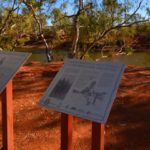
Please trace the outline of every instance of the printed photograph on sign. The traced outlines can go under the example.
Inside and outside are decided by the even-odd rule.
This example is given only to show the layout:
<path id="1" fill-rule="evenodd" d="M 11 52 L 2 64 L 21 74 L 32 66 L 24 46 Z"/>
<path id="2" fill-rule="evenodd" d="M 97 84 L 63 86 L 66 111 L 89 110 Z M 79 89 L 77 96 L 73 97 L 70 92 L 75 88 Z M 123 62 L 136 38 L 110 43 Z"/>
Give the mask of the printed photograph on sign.
<path id="1" fill-rule="evenodd" d="M 59 79 L 59 80 L 56 84 L 54 88 L 50 94 L 49 97 L 53 97 L 57 99 L 64 100 L 65 97 L 70 89 L 72 85 L 74 80 L 73 81 L 74 77 L 73 79 L 74 76 L 69 75 L 65 74 L 67 75 L 63 74 L 65 75 L 60 78 L 62 79 Z"/>

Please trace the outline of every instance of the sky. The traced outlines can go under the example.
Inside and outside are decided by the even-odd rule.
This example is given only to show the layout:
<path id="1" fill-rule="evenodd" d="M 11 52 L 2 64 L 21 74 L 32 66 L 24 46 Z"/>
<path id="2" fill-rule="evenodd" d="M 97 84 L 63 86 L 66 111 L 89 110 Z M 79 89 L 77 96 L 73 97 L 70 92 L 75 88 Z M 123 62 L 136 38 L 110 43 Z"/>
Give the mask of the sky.
<path id="1" fill-rule="evenodd" d="M 66 4 L 66 8 L 64 12 L 67 12 L 68 15 L 70 15 L 74 13 L 75 12 L 74 7 L 73 1 L 75 0 L 57 0 L 57 3 L 52 7 L 59 8 L 60 8 L 63 2 L 66 2 L 67 6 Z M 0 1 L 0 6 L 2 6 L 6 7 L 11 6 L 13 1 L 11 0 L 11 3 L 10 0 L 7 0 L 10 2 L 5 1 L 5 2 Z M 138 11 L 143 17 L 146 16 L 146 11 L 143 10 L 145 9 L 141 9 Z M 150 8 L 150 0 L 143 0 L 143 4 L 147 4 L 145 5 Z M 131 1 L 133 0 L 118 0 L 118 2 L 122 2 Z M 134 6 L 135 6 L 136 9 L 136 6 L 140 0 L 135 0 L 133 1 L 137 1 Z M 50 19 L 47 21 L 49 25 L 51 24 L 51 20 Z M 98 0 L 94 0 L 92 1 L 97 1 L 98 4 L 102 1 Z M 134 11 L 134 10 L 135 9 L 131 10 Z M 83 0 L 86 1 L 88 0 Z"/>
<path id="2" fill-rule="evenodd" d="M 73 2 L 71 3 L 67 3 L 67 7 L 66 12 L 70 15 L 74 13 L 75 12 L 73 8 L 74 6 Z M 138 13 L 140 13 L 142 17 L 143 17 L 147 16 L 146 11 L 145 12 L 143 6 L 141 10 L 140 8 L 138 11 Z M 60 8 L 61 4 L 65 1 L 68 1 L 66 0 L 58 0 L 55 6 L 56 8 Z M 145 5 L 145 6 L 150 8 L 150 0 L 143 0 L 143 5 Z M 140 0 L 135 0 L 134 1 L 135 1 L 135 6 L 134 4 L 135 8 L 136 9 L 138 5 Z M 120 2 L 133 1 L 134 0 L 130 0 L 118 0 L 118 2 Z M 99 0 L 92 0 L 95 1 L 99 4 L 98 5 L 102 2 Z M 51 22 L 49 19 L 48 23 L 51 24 Z M 131 13 L 134 12 L 134 8 L 131 12 Z M 74 0 L 69 0 L 72 1 Z M 87 0 L 82 0 L 85 1 Z"/>

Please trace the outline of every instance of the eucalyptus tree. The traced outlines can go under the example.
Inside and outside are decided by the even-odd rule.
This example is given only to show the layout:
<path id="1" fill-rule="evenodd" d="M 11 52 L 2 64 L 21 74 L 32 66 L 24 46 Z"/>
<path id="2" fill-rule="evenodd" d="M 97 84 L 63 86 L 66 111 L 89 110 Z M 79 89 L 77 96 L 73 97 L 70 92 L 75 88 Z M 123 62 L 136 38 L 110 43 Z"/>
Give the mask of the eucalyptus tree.
<path id="1" fill-rule="evenodd" d="M 80 36 L 80 27 L 81 29 L 80 20 L 80 16 L 86 11 L 90 9 L 91 9 L 92 6 L 91 3 L 85 3 L 84 0 L 73 0 L 75 1 L 67 0 L 63 0 L 65 1 L 60 1 L 60 3 L 62 2 L 61 6 L 66 6 L 62 8 L 64 9 L 58 8 L 60 9 L 54 9 L 56 10 L 52 13 L 55 13 L 55 20 L 54 18 L 53 24 L 54 26 L 57 25 L 63 27 L 63 31 L 65 28 L 65 32 L 69 33 L 70 35 L 70 32 L 72 36 L 71 40 L 72 39 L 71 53 L 70 53 L 69 57 L 77 57 L 78 55 L 78 44 Z M 68 31 L 66 30 L 67 28 L 68 30 Z M 57 18 L 56 16 L 57 13 Z M 59 17 L 58 15 L 59 13 Z M 71 8 L 68 8 L 69 7 Z"/>
<path id="2" fill-rule="evenodd" d="M 11 18 L 14 18 L 16 16 L 15 11 L 17 11 L 19 9 L 19 5 L 17 4 L 17 0 L 13 0 L 11 4 L 11 6 L 7 7 L 7 8 L 3 6 L 3 2 L 6 2 L 2 0 L 0 3 L 1 8 L 0 12 L 1 10 L 0 21 L 0 48 L 3 49 L 13 49 L 14 45 L 16 45 L 16 39 L 14 38 L 12 33 L 14 33 L 13 31 L 14 25 L 15 27 L 14 20 Z"/>
<path id="3" fill-rule="evenodd" d="M 54 42 L 58 44 L 58 45 L 62 42 L 66 41 L 66 39 L 69 44 L 70 40 L 66 38 L 69 37 L 70 37 L 72 33 L 72 18 L 70 18 L 66 17 L 66 13 L 64 12 L 63 11 L 61 8 L 56 8 L 52 10 L 51 16 L 52 28 L 54 29 L 53 32 L 55 32 L 55 37 L 52 39 L 57 42 Z"/>
<path id="4" fill-rule="evenodd" d="M 9 20 L 14 12 L 16 10 L 20 7 L 15 5 L 17 5 L 17 4 L 16 0 L 13 0 L 12 6 L 11 7 L 6 10 L 8 10 L 6 15 L 4 17 L 4 15 L 0 17 L 3 17 L 3 19 L 1 23 L 0 30 L 0 35 L 3 34 L 3 31 L 4 33 L 8 25 L 9 21 Z M 2 5 L 1 7 L 1 12 L 2 10 L 3 9 L 5 8 L 2 8 Z"/>
<path id="5" fill-rule="evenodd" d="M 22 33 L 35 32 L 38 38 L 42 39 L 42 40 L 45 45 L 47 60 L 51 62 L 52 56 L 52 51 L 49 47 L 47 40 L 44 34 L 44 29 L 46 25 L 46 19 L 49 18 L 51 19 L 53 25 L 53 29 L 63 29 L 65 33 L 72 35 L 72 45 L 71 52 L 73 57 L 78 57 L 78 47 L 79 43 L 88 43 L 88 47 L 82 53 L 80 57 L 82 59 L 86 53 L 92 49 L 98 42 L 104 42 L 110 40 L 110 37 L 114 37 L 120 34 L 126 34 L 128 30 L 124 29 L 134 25 L 149 21 L 150 8 L 148 8 L 150 5 L 146 5 L 146 2 L 150 4 L 149 0 L 86 0 L 60 0 L 62 1 L 54 0 L 13 0 L 8 9 L 1 7 L 0 11 L 2 12 L 0 15 L 0 40 L 8 41 L 9 41 L 6 35 L 12 35 L 18 40 L 16 36 Z M 141 11 L 147 12 L 146 16 L 141 15 Z M 9 0 L 1 0 L 0 5 L 5 1 L 10 2 Z M 59 7 L 56 5 L 62 3 Z M 0 41 L 0 48 L 2 43 L 4 43 Z"/>
<path id="6" fill-rule="evenodd" d="M 47 23 L 46 19 L 47 15 L 47 13 L 46 9 L 50 9 L 46 7 L 50 7 L 51 4 L 55 3 L 56 0 L 15 0 L 11 1 L 7 0 L 3 0 L 0 3 L 1 6 L 3 5 L 3 2 L 7 4 L 5 6 L 4 8 L 0 7 L 3 13 L 1 15 L 0 30 L 0 40 L 3 40 L 2 44 L 3 43 L 4 43 L 5 39 L 9 39 L 7 38 L 12 34 L 10 34 L 10 30 L 13 31 L 14 34 L 10 39 L 14 39 L 15 36 L 18 43 L 18 37 L 16 37 L 16 34 L 28 33 L 28 34 L 31 33 L 35 32 L 38 38 L 41 38 L 43 42 L 45 45 L 47 60 L 50 61 L 52 60 L 52 51 L 49 47 L 48 43 L 44 35 L 44 31 L 43 30 L 45 26 Z M 9 6 L 6 10 L 6 8 L 9 4 Z M 4 16 L 3 14 L 5 12 L 6 12 Z M 5 44 L 3 44 L 4 47 Z"/>
<path id="7" fill-rule="evenodd" d="M 104 30 L 99 30 L 93 39 L 90 45 L 86 50 L 80 57 L 81 60 L 87 52 L 94 47 L 95 44 L 103 39 L 111 32 L 117 29 L 125 28 L 130 27 L 134 25 L 149 21 L 150 19 L 149 13 L 145 16 L 141 16 L 139 11 L 142 10 L 146 13 L 146 9 L 148 13 L 149 9 L 150 5 L 145 6 L 146 4 L 144 0 L 131 0 L 133 1 L 127 0 L 123 1 L 123 0 L 105 0 L 101 1 L 97 1 L 95 6 L 96 7 L 92 8 L 92 14 L 93 12 L 96 17 L 97 15 L 97 25 L 100 26 L 102 25 L 102 29 Z M 147 4 L 148 3 L 150 2 L 147 0 Z"/>
<path id="8" fill-rule="evenodd" d="M 72 37 L 73 35 L 72 42 L 72 56 L 74 57 L 78 57 L 78 47 L 79 41 L 83 41 L 89 43 L 87 48 L 82 53 L 80 57 L 82 59 L 86 53 L 94 47 L 97 42 L 105 41 L 109 40 L 108 37 L 110 37 L 109 34 L 113 37 L 115 35 L 116 37 L 119 32 L 123 32 L 122 28 L 128 28 L 134 25 L 139 24 L 143 22 L 149 21 L 149 19 L 150 19 L 148 15 L 145 17 L 141 16 L 139 11 L 143 10 L 145 12 L 150 10 L 146 6 L 145 0 L 99 0 L 78 0 L 70 1 L 72 0 L 67 0 L 67 3 L 72 3 L 69 7 L 73 10 L 71 16 L 69 13 L 63 16 L 62 18 L 67 17 L 72 19 Z M 149 4 L 148 0 L 147 1 Z"/>
<path id="9" fill-rule="evenodd" d="M 72 56 L 70 57 L 78 57 L 78 46 L 77 48 L 78 44 L 80 35 L 80 26 L 81 28 L 80 23 L 80 16 L 88 10 L 92 8 L 92 4 L 91 6 L 92 3 L 84 3 L 84 1 L 82 0 L 76 0 L 74 1 L 76 5 L 75 6 L 76 11 L 75 14 L 74 14 L 68 17 L 72 17 L 73 19 L 73 33 L 74 37 L 73 35 L 72 50 L 71 50 L 72 52 Z"/>
<path id="10" fill-rule="evenodd" d="M 52 3 L 56 1 L 52 0 L 54 1 L 50 0 L 51 1 L 43 0 L 31 0 L 33 1 L 26 0 L 22 0 L 22 3 L 25 4 L 25 5 L 29 10 L 33 16 L 33 18 L 34 18 L 38 28 L 38 31 L 39 35 L 43 41 L 45 45 L 45 47 L 47 59 L 48 62 L 52 60 L 53 56 L 52 58 L 52 49 L 50 49 L 47 41 L 44 35 L 43 28 L 43 20 L 44 19 L 40 18 L 45 16 L 45 13 L 42 13 L 42 11 L 44 4 L 48 2 L 48 3 Z"/>

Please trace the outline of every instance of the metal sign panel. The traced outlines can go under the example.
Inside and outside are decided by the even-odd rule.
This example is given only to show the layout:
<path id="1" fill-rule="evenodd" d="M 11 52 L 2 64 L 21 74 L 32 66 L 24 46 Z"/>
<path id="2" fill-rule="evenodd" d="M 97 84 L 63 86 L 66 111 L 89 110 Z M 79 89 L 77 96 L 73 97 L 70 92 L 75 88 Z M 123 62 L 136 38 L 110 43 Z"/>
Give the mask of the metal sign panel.
<path id="1" fill-rule="evenodd" d="M 78 117 L 101 123 L 105 123 L 106 122 L 112 106 L 118 87 L 121 77 L 125 67 L 125 65 L 120 63 L 100 62 L 85 61 L 72 59 L 67 59 L 64 64 L 64 65 L 58 73 L 48 88 L 41 100 L 40 105 L 57 110 L 64 113 L 71 114 Z"/>
<path id="2" fill-rule="evenodd" d="M 15 74 L 19 68 L 27 59 L 31 54 L 27 53 L 17 52 L 12 52 L 0 51 L 0 94 L 6 86 L 9 80 L 12 79 Z"/>

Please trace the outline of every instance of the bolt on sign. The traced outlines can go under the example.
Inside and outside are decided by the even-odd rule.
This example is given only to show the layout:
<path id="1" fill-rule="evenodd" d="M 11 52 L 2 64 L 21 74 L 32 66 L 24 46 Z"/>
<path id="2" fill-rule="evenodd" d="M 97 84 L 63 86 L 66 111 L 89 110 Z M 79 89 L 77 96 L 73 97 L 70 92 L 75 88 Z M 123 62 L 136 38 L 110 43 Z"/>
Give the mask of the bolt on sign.
<path id="1" fill-rule="evenodd" d="M 10 79 L 12 79 L 15 74 L 21 65 L 23 65 L 24 62 L 28 59 L 31 54 L 27 53 L 17 52 L 11 52 L 1 51 L 0 54 L 0 94 L 3 91 L 7 84 Z"/>
<path id="2" fill-rule="evenodd" d="M 100 123 L 104 123 L 106 122 L 112 106 L 113 102 L 115 98 L 119 83 L 125 67 L 125 65 L 121 63 L 103 62 L 97 62 L 80 60 L 72 59 L 67 59 L 64 64 L 51 83 L 43 96 L 40 101 L 40 105 L 53 109 L 57 111 L 72 115 L 93 121 Z"/>

